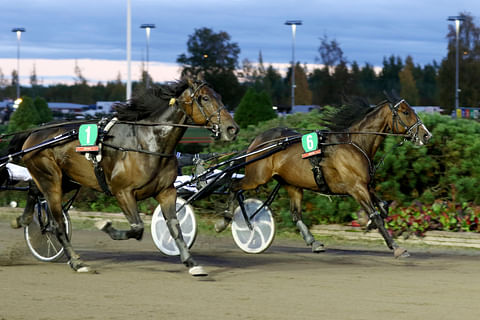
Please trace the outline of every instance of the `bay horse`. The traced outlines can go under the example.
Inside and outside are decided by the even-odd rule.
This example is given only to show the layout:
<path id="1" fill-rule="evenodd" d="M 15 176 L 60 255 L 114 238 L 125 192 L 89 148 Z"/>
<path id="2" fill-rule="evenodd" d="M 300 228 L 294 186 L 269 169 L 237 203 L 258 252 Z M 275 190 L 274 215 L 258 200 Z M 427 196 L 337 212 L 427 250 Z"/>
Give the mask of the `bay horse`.
<path id="1" fill-rule="evenodd" d="M 100 166 L 104 174 L 104 188 L 96 175 L 92 161 L 86 159 L 85 155 L 76 152 L 78 140 L 63 142 L 40 150 L 27 153 L 23 156 L 23 160 L 38 187 L 47 200 L 52 214 L 58 226 L 57 237 L 63 247 L 72 269 L 78 272 L 90 272 L 90 268 L 74 250 L 67 235 L 62 215 L 62 181 L 71 180 L 81 185 L 100 191 L 109 191 L 116 199 L 130 225 L 130 230 L 115 230 L 110 221 L 102 221 L 97 227 L 108 234 L 113 240 L 142 239 L 144 224 L 140 217 L 137 206 L 137 201 L 152 197 L 159 202 L 170 232 L 180 251 L 180 259 L 189 269 L 190 275 L 208 275 L 205 271 L 192 257 L 184 241 L 176 215 L 176 189 L 173 185 L 177 175 L 177 160 L 175 156 L 175 148 L 190 123 L 208 127 L 219 140 L 232 141 L 238 132 L 239 128 L 223 104 L 219 95 L 205 83 L 195 80 L 188 79 L 136 92 L 130 101 L 115 105 L 116 117 L 105 126 L 111 126 L 103 139 Z M 23 140 L 23 150 L 72 129 L 68 124 L 60 127 L 35 131 L 23 139 L 17 138 L 17 145 Z M 24 215 L 16 219 L 20 224 L 30 219 Z"/>
<path id="2" fill-rule="evenodd" d="M 426 144 L 432 136 L 415 112 L 405 100 L 396 100 L 391 99 L 381 103 L 375 107 L 370 107 L 365 100 L 339 108 L 329 116 L 325 117 L 326 125 L 331 131 L 326 133 L 321 158 L 318 158 L 317 168 L 307 159 L 302 159 L 303 148 L 300 142 L 290 144 L 287 148 L 258 161 L 252 162 L 245 167 L 245 177 L 233 184 L 232 191 L 253 190 L 275 178 L 287 190 L 290 200 L 290 213 L 307 245 L 312 247 L 312 252 L 321 252 L 325 250 L 324 245 L 316 240 L 302 220 L 302 207 L 303 189 L 335 195 L 351 195 L 368 214 L 371 229 L 377 227 L 390 249 L 394 250 L 394 257 L 408 256 L 407 251 L 397 245 L 384 226 L 384 219 L 388 214 L 385 204 L 373 191 L 372 183 L 374 174 L 373 158 L 387 133 L 399 134 L 419 146 Z M 287 128 L 273 128 L 257 136 L 249 146 L 246 152 L 252 152 L 287 137 L 300 136 L 298 132 Z M 224 219 L 217 222 L 216 231 L 221 232 L 231 220 L 232 212 L 227 210 Z M 246 158 L 246 162 L 262 155 L 257 154 Z M 312 170 L 319 175 L 316 179 Z"/>

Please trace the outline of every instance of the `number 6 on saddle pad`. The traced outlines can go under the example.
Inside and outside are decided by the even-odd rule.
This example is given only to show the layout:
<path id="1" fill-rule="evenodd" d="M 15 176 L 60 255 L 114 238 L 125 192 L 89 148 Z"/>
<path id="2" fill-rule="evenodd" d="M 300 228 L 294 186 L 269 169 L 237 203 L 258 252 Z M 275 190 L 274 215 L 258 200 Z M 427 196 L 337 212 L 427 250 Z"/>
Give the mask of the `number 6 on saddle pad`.
<path id="1" fill-rule="evenodd" d="M 302 146 L 305 152 L 305 153 L 302 154 L 302 158 L 307 158 L 321 153 L 321 149 L 318 148 L 319 142 L 318 132 L 311 132 L 313 133 L 306 134 L 302 136 Z"/>

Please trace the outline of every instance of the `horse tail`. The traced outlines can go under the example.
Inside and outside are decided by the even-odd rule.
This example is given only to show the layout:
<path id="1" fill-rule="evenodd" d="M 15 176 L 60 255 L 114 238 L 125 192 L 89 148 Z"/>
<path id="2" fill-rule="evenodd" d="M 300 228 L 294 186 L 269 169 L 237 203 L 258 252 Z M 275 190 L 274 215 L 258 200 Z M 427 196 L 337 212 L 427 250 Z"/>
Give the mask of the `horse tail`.
<path id="1" fill-rule="evenodd" d="M 18 152 L 22 150 L 23 145 L 28 137 L 30 136 L 31 132 L 32 131 L 29 131 L 25 132 L 21 132 L 14 135 L 11 139 L 6 150 L 6 155 L 12 154 Z"/>

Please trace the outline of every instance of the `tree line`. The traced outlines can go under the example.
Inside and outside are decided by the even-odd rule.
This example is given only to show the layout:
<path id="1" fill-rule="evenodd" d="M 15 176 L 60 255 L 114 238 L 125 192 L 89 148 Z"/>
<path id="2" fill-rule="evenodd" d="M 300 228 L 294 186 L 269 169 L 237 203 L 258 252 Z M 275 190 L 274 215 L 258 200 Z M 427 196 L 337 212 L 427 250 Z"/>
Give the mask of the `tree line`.
<path id="1" fill-rule="evenodd" d="M 434 61 L 423 66 L 415 64 L 414 57 L 408 56 L 404 58 L 393 55 L 384 58 L 382 66 L 376 67 L 369 63 L 360 66 L 356 61 L 350 62 L 344 55 L 339 42 L 324 35 L 320 40 L 316 61 L 323 66 L 310 70 L 306 64 L 295 62 L 295 102 L 299 105 L 332 105 L 341 104 L 342 97 L 354 95 L 363 96 L 374 104 L 384 99 L 383 92 L 394 90 L 412 105 L 432 105 L 441 106 L 447 113 L 451 112 L 454 106 L 455 50 L 455 27 L 449 24 L 447 55 L 439 62 Z M 179 54 L 177 61 L 182 70 L 182 76 L 197 76 L 201 74 L 222 96 L 224 102 L 230 110 L 235 110 L 248 89 L 264 92 L 270 97 L 271 103 L 281 110 L 289 110 L 291 98 L 291 67 L 285 75 L 271 65 L 265 66 L 261 50 L 256 63 L 246 60 L 239 62 L 240 46 L 224 31 L 216 32 L 208 28 L 198 28 L 187 39 L 187 53 Z M 48 86 L 39 85 L 35 73 L 30 76 L 31 87 L 22 87 L 22 94 L 33 97 L 42 97 L 51 102 L 57 101 L 90 104 L 103 100 L 125 100 L 125 85 L 119 77 L 115 81 L 90 85 L 76 68 L 76 82 L 72 85 L 59 84 Z M 480 29 L 475 25 L 474 17 L 468 13 L 460 13 L 464 18 L 460 26 L 459 42 L 460 60 L 460 106 L 476 107 L 480 105 Z M 11 82 L 7 81 L 0 69 L 0 100 L 14 97 L 17 78 L 16 71 L 12 73 Z M 147 78 L 154 80 L 143 70 L 141 79 L 133 85 L 144 85 Z"/>

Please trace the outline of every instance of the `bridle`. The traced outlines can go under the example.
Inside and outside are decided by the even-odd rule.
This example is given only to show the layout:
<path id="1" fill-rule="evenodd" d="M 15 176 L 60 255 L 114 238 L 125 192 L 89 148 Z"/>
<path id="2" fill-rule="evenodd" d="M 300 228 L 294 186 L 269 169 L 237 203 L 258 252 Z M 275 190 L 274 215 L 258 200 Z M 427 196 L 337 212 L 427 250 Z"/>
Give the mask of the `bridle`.
<path id="1" fill-rule="evenodd" d="M 201 102 L 199 101 L 200 95 L 198 94 L 201 88 L 207 85 L 207 82 L 202 82 L 196 87 L 190 95 L 190 102 L 184 101 L 183 102 L 192 106 L 192 110 L 194 102 L 200 112 L 203 116 L 206 121 L 205 125 L 212 124 L 209 128 L 215 138 L 219 137 L 221 134 L 220 128 L 221 120 L 221 111 L 227 107 L 224 105 L 208 116 L 207 115 Z M 192 117 L 187 114 L 184 109 L 183 111 L 191 121 L 193 121 Z M 215 124 L 212 120 L 213 116 L 217 116 L 217 121 Z"/>
<path id="2" fill-rule="evenodd" d="M 399 108 L 401 103 L 405 103 L 410 107 L 408 103 L 403 99 L 394 104 L 389 103 L 389 107 L 392 112 L 392 132 L 399 132 L 399 125 L 405 129 L 405 137 L 404 141 L 408 139 L 410 140 L 414 140 L 418 139 L 418 134 L 419 132 L 418 127 L 424 124 L 423 123 L 415 112 L 416 121 L 413 125 L 409 126 L 402 120 L 398 113 Z"/>

